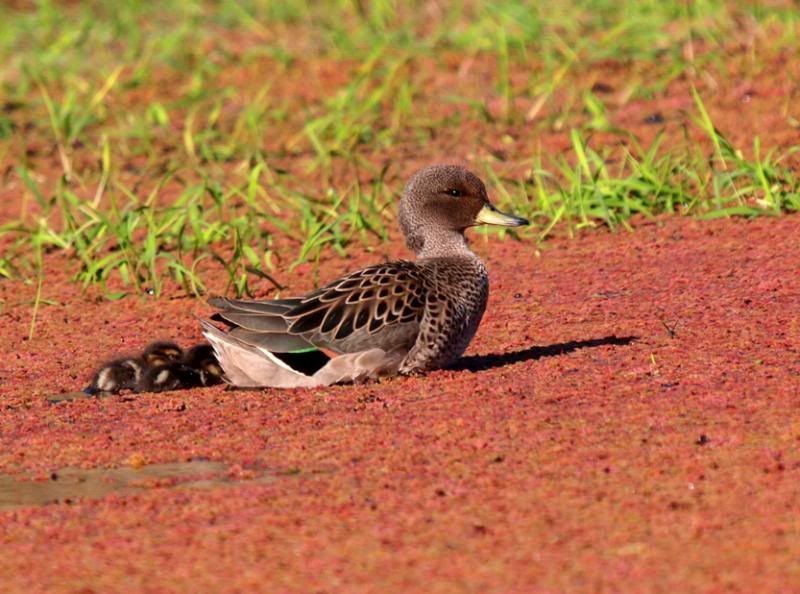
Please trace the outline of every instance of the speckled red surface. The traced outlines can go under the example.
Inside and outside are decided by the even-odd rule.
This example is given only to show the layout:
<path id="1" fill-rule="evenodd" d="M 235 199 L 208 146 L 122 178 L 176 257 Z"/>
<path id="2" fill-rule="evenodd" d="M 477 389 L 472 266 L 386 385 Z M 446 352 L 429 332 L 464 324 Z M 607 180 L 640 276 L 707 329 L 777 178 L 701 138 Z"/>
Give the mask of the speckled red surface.
<path id="1" fill-rule="evenodd" d="M 800 218 L 702 222 L 676 218 L 640 225 L 634 234 L 594 232 L 572 241 L 555 239 L 539 249 L 526 242 L 475 241 L 490 269 L 493 288 L 487 315 L 461 369 L 367 385 L 291 391 L 226 391 L 221 388 L 51 405 L 45 395 L 81 387 L 102 354 L 138 348 L 156 335 L 189 342 L 198 336 L 193 316 L 208 312 L 203 303 L 185 299 L 137 299 L 96 303 L 50 274 L 44 297 L 59 302 L 41 309 L 34 340 L 26 341 L 33 288 L 11 281 L 0 282 L 5 307 L 0 314 L 0 472 L 43 479 L 59 467 L 115 467 L 134 460 L 154 463 L 204 458 L 231 464 L 231 484 L 209 489 L 156 487 L 139 494 L 0 511 L 0 589 L 4 592 L 624 592 L 798 592 L 800 583 Z M 329 276 L 377 258 L 374 254 L 328 264 Z M 277 474 L 271 483 L 244 480 L 264 471 Z"/>

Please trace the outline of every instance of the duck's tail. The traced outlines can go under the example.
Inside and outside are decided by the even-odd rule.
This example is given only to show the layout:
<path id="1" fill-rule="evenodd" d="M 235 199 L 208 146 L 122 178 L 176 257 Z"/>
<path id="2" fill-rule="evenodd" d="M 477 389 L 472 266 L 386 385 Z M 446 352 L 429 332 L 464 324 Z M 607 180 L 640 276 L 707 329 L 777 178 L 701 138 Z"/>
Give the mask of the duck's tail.
<path id="1" fill-rule="evenodd" d="M 358 352 L 341 354 L 330 358 L 322 351 L 314 349 L 305 349 L 291 353 L 273 352 L 261 346 L 248 343 L 232 333 L 225 333 L 209 322 L 202 321 L 202 332 L 212 346 L 225 376 L 225 380 L 236 387 L 271 387 L 286 388 L 326 386 L 337 383 L 359 382 L 388 373 L 393 374 L 397 372 L 403 353 L 385 351 L 377 347 Z"/>
<path id="2" fill-rule="evenodd" d="M 250 388 L 259 387 L 313 387 L 321 384 L 312 375 L 330 361 L 325 354 L 314 348 L 291 353 L 276 353 L 262 347 L 247 343 L 236 335 L 222 331 L 209 322 L 201 321 L 203 335 L 208 340 L 225 375 L 225 380 L 236 387 Z"/>

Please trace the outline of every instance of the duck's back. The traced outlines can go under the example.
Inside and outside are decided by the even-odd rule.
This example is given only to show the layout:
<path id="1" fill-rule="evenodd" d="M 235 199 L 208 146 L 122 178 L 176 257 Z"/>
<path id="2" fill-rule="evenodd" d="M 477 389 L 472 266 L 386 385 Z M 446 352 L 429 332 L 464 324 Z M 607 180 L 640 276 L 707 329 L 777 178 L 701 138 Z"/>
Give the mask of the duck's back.
<path id="1" fill-rule="evenodd" d="M 399 356 L 398 361 L 406 372 L 445 367 L 462 355 L 476 331 L 485 310 L 488 294 L 488 275 L 481 261 L 471 253 L 463 256 L 425 258 L 414 262 L 400 261 L 369 267 L 342 278 L 312 293 L 286 315 L 289 332 L 302 334 L 312 344 L 342 353 L 353 353 L 377 347 Z"/>
<path id="2" fill-rule="evenodd" d="M 405 354 L 415 344 L 423 316 L 430 282 L 425 270 L 415 262 L 397 261 L 368 267 L 341 278 L 311 293 L 284 316 L 288 322 L 287 332 L 301 335 L 313 345 L 340 353 L 352 353 L 374 348 Z"/>

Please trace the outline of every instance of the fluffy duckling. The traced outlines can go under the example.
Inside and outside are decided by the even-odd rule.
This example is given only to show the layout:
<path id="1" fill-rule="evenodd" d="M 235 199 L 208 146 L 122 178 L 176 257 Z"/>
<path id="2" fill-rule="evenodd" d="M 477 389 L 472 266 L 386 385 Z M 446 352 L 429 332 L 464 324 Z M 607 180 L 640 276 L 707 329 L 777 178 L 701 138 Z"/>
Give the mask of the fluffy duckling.
<path id="1" fill-rule="evenodd" d="M 157 341 L 146 346 L 141 356 L 116 359 L 101 366 L 94 375 L 90 385 L 83 391 L 92 395 L 118 393 L 123 390 L 130 390 L 136 392 L 158 392 L 215 385 L 223 381 L 223 373 L 211 346 L 206 343 L 196 345 L 185 352 L 175 343 L 166 341 Z"/>
<path id="2" fill-rule="evenodd" d="M 176 361 L 165 364 L 151 367 L 143 374 L 137 389 L 138 392 L 159 392 L 193 388 L 203 386 L 200 372 L 180 361 Z"/>
<path id="3" fill-rule="evenodd" d="M 196 345 L 183 353 L 180 361 L 174 358 L 175 353 L 179 350 L 177 346 L 170 343 L 160 343 L 152 345 L 153 360 L 160 364 L 152 364 L 142 376 L 138 388 L 139 392 L 156 392 L 186 389 L 219 384 L 223 381 L 221 369 L 211 346 L 206 343 Z M 165 363 L 159 363 L 165 359 L 158 358 L 166 354 L 171 358 Z"/>
<path id="4" fill-rule="evenodd" d="M 142 381 L 152 368 L 163 366 L 181 359 L 183 352 L 174 342 L 158 341 L 148 345 L 140 356 L 118 358 L 103 364 L 95 373 L 89 386 L 85 388 L 84 392 L 91 395 L 106 394 L 115 394 L 125 390 L 138 392 L 142 391 Z"/>
<path id="5" fill-rule="evenodd" d="M 177 344 L 167 341 L 156 341 L 146 346 L 141 357 L 148 366 L 155 367 L 165 365 L 182 360 L 183 355 L 183 350 Z"/>
<path id="6" fill-rule="evenodd" d="M 140 357 L 125 357 L 110 361 L 102 365 L 94 374 L 90 384 L 83 391 L 91 396 L 103 393 L 114 394 L 124 390 L 130 390 L 137 391 L 140 382 L 145 372 L 146 364 Z"/>
<path id="7" fill-rule="evenodd" d="M 223 382 L 223 372 L 211 345 L 207 343 L 202 343 L 192 347 L 185 352 L 183 359 L 183 364 L 198 372 L 201 386 L 209 386 L 218 384 Z"/>

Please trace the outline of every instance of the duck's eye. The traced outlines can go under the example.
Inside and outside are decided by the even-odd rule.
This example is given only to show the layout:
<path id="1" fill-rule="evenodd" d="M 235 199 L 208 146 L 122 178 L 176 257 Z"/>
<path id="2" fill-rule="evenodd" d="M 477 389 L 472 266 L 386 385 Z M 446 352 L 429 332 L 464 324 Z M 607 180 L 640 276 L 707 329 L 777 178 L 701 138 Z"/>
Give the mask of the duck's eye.
<path id="1" fill-rule="evenodd" d="M 447 194 L 454 197 L 458 197 L 462 196 L 462 192 L 458 189 L 453 188 L 451 189 L 446 190 Z"/>

